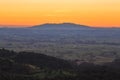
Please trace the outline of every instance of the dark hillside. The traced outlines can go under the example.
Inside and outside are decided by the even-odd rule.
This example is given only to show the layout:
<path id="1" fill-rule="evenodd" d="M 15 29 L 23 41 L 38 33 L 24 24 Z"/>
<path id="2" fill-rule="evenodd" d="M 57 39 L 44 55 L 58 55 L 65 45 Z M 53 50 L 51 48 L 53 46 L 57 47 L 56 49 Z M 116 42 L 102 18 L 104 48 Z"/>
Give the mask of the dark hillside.
<path id="1" fill-rule="evenodd" d="M 0 80 L 119 80 L 120 78 L 120 59 L 116 59 L 114 62 L 103 64 L 105 65 L 96 65 L 92 63 L 89 63 L 85 62 L 77 66 L 75 63 L 71 63 L 65 60 L 59 59 L 54 57 L 46 56 L 46 55 L 29 52 L 23 52 L 17 53 L 13 51 L 11 51 L 4 49 L 0 49 Z M 71 68 L 71 65 L 75 67 L 73 68 Z M 4 53 L 4 57 L 3 55 Z"/>

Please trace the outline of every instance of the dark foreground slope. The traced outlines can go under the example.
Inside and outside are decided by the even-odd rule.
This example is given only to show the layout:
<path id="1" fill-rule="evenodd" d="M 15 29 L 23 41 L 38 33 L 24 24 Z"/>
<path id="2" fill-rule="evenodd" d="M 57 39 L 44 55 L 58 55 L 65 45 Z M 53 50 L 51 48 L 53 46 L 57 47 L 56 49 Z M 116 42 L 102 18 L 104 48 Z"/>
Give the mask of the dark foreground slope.
<path id="1" fill-rule="evenodd" d="M 111 63 L 107 63 L 103 65 L 95 65 L 91 63 L 83 63 L 79 65 L 77 65 L 68 61 L 60 59 L 57 59 L 57 58 L 44 55 L 30 52 L 24 52 L 16 53 L 16 52 L 3 49 L 0 49 L 0 80 L 120 80 L 120 60 L 118 59 Z"/>

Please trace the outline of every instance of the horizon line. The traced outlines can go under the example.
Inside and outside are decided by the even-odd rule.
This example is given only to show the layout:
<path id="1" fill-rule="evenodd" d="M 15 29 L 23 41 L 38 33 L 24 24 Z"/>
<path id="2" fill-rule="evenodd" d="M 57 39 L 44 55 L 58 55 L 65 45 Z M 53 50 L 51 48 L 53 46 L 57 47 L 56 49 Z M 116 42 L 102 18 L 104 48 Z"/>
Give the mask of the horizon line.
<path id="1" fill-rule="evenodd" d="M 67 24 L 65 23 L 70 24 L 81 25 L 90 27 L 95 28 L 120 28 L 120 26 L 92 26 L 90 25 L 77 23 L 67 22 L 57 23 L 50 22 L 46 23 L 42 23 L 33 25 L 8 25 L 0 24 L 0 28 L 23 28 L 32 27 L 38 25 L 52 24 L 59 24 L 57 25 L 62 24 Z"/>

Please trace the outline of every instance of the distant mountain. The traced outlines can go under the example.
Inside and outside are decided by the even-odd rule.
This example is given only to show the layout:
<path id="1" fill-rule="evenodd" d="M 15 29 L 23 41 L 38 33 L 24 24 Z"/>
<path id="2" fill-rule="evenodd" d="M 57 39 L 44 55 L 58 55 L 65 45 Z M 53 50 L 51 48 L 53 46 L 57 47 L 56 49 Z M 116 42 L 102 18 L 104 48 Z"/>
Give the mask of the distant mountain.
<path id="1" fill-rule="evenodd" d="M 83 25 L 76 24 L 72 23 L 64 23 L 58 24 L 54 24 L 46 23 L 48 24 L 37 25 L 32 27 L 32 28 L 39 29 L 43 29 L 47 30 L 45 29 L 50 30 L 57 30 L 55 29 L 62 30 L 67 30 L 65 29 L 70 30 L 76 30 L 83 29 L 87 29 L 91 28 L 91 27 Z"/>

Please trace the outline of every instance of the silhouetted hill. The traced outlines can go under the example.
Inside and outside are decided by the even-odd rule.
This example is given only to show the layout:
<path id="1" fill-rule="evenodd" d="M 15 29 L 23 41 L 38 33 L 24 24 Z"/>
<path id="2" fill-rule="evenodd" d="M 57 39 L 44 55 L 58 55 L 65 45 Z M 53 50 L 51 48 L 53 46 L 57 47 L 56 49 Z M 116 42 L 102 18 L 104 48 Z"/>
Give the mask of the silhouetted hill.
<path id="1" fill-rule="evenodd" d="M 40 54 L 32 52 L 21 52 L 17 53 L 13 51 L 11 51 L 4 49 L 0 49 L 0 57 L 3 58 L 11 59 L 18 63 L 23 64 L 28 64 L 35 65 L 42 68 L 58 69 L 69 69 L 73 67 L 71 65 L 70 62 L 66 61 L 67 60 L 60 59 L 53 57 L 42 54 Z"/>
<path id="2" fill-rule="evenodd" d="M 58 69 L 72 69 L 72 65 L 70 64 L 71 63 L 65 60 L 60 59 L 53 57 L 48 56 L 46 55 L 40 54 L 29 52 L 21 52 L 13 59 L 17 62 L 23 64 L 28 64 L 35 65 L 42 68 Z"/>
<path id="3" fill-rule="evenodd" d="M 71 23 L 64 23 L 58 24 L 54 24 L 46 23 L 48 24 L 38 25 L 31 27 L 34 28 L 46 30 L 74 30 L 85 29 L 89 29 L 91 27 L 83 25 L 82 25 Z"/>

